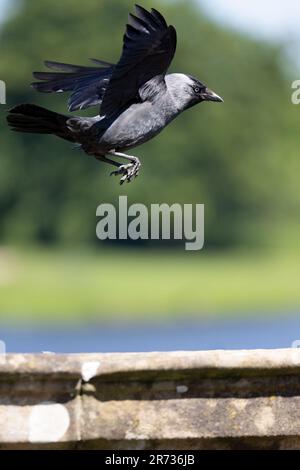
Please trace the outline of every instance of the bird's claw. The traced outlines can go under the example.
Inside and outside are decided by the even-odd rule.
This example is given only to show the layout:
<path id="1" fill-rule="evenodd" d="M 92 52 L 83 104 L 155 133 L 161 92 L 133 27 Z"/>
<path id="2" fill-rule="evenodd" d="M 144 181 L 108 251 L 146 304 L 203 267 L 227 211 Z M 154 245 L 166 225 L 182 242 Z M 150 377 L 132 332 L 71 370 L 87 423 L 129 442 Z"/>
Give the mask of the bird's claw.
<path id="1" fill-rule="evenodd" d="M 128 164 L 122 165 L 118 168 L 118 170 L 112 172 L 110 176 L 114 176 L 123 175 L 120 181 L 120 185 L 124 184 L 125 182 L 129 183 L 139 175 L 141 164 L 138 159 L 135 161 Z"/>

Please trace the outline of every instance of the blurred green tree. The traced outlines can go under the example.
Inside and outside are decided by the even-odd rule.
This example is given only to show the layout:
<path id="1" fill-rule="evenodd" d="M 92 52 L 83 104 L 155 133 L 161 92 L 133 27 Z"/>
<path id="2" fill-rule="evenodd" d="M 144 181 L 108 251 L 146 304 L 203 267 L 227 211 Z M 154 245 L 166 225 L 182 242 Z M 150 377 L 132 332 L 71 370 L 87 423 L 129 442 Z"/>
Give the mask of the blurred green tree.
<path id="1" fill-rule="evenodd" d="M 74 242 L 93 243 L 95 239 L 95 212 L 99 202 L 115 202 L 120 194 L 128 194 L 130 202 L 139 201 L 147 204 L 159 202 L 206 203 L 206 239 L 213 246 L 231 246 L 257 239 L 256 229 L 261 223 L 270 225 L 298 211 L 300 203 L 298 143 L 298 109 L 290 103 L 290 78 L 285 72 L 282 48 L 253 40 L 214 24 L 205 17 L 195 2 L 143 0 L 143 5 L 161 10 L 170 24 L 175 24 L 178 34 L 178 50 L 171 70 L 195 75 L 226 99 L 224 105 L 204 104 L 187 112 L 168 127 L 162 135 L 135 151 L 136 155 L 142 157 L 143 166 L 140 178 L 120 191 L 117 179 L 108 178 L 110 168 L 79 152 L 71 150 L 70 145 L 52 137 L 12 134 L 7 130 L 4 107 L 0 107 L 0 213 L 1 221 L 0 236 L 2 241 Z M 66 113 L 66 95 L 53 96 L 38 94 L 29 87 L 32 71 L 42 69 L 42 59 L 49 59 L 84 64 L 90 56 L 116 62 L 119 58 L 124 27 L 128 12 L 133 8 L 132 1 L 90 0 L 66 0 L 54 3 L 50 0 L 24 0 L 17 3 L 15 12 L 3 26 L 0 32 L 1 50 L 1 65 L 0 78 L 7 83 L 9 105 L 24 102 L 32 102 Z"/>

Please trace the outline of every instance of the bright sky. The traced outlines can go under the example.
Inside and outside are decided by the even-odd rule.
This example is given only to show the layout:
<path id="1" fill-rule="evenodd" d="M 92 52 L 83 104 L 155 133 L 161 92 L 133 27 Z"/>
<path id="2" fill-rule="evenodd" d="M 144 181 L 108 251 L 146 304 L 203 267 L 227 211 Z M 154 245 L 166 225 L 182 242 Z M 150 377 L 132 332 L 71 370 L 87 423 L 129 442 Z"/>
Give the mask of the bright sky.
<path id="1" fill-rule="evenodd" d="M 291 39 L 296 38 L 300 39 L 300 30 L 299 26 L 300 16 L 300 0 L 198 0 L 210 15 L 220 20 L 239 28 L 247 31 L 253 34 L 258 34 L 268 38 L 276 38 L 287 37 Z M 13 0 L 0 0 L 0 22 L 4 16 L 8 5 Z"/>
<path id="2" fill-rule="evenodd" d="M 0 21 L 2 21 L 5 14 L 5 11 L 8 4 L 8 0 L 0 0 Z"/>
<path id="3" fill-rule="evenodd" d="M 299 26 L 300 16 L 300 4 L 299 0 L 198 0 L 211 15 L 240 29 L 244 29 L 251 33 L 258 34 L 268 38 L 296 38 L 300 39 L 300 30 Z"/>

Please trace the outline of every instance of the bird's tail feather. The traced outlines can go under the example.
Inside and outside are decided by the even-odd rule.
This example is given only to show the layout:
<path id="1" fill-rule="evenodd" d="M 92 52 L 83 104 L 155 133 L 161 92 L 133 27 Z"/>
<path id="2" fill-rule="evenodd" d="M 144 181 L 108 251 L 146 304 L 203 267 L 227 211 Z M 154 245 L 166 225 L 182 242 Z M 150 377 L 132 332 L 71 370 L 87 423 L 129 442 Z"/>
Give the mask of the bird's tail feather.
<path id="1" fill-rule="evenodd" d="M 13 131 L 26 133 L 53 134 L 62 138 L 73 142 L 74 139 L 67 124 L 69 117 L 46 109 L 32 104 L 23 104 L 17 106 L 10 110 L 7 119 L 9 125 Z"/>

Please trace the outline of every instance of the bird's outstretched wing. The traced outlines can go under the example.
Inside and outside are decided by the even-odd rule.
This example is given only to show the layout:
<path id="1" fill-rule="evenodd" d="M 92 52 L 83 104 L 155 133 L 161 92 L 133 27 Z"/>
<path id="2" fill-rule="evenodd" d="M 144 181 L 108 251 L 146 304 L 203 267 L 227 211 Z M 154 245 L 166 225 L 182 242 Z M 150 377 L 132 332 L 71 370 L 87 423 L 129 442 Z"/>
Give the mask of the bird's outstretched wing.
<path id="1" fill-rule="evenodd" d="M 129 14 L 129 23 L 126 28 L 123 50 L 120 60 L 117 65 L 95 59 L 91 59 L 97 67 L 88 67 L 49 61 L 45 61 L 45 66 L 55 71 L 47 72 L 34 72 L 33 77 L 41 81 L 32 83 L 33 87 L 38 91 L 46 93 L 72 92 L 68 103 L 70 111 L 87 108 L 92 106 L 101 105 L 101 114 L 108 116 L 118 112 L 137 97 L 139 88 L 150 79 L 157 76 L 162 80 L 172 60 L 176 50 L 176 29 L 172 26 L 168 26 L 162 15 L 154 9 L 149 12 L 140 6 L 136 5 L 136 15 Z"/>
<path id="2" fill-rule="evenodd" d="M 164 81 L 164 77 L 176 51 L 176 29 L 172 26 L 168 26 L 164 18 L 159 12 L 154 9 L 149 12 L 140 6 L 136 5 L 136 15 L 130 14 L 124 37 L 124 44 L 122 54 L 120 60 L 114 68 L 103 98 L 101 106 L 101 115 L 110 116 L 120 111 L 136 98 L 139 90 L 141 86 L 151 79 L 157 76 Z"/>
<path id="3" fill-rule="evenodd" d="M 100 105 L 102 101 L 106 88 L 111 77 L 114 65 L 106 62 L 95 59 L 91 59 L 98 67 L 91 67 L 81 66 L 50 61 L 45 61 L 45 65 L 50 69 L 57 70 L 52 72 L 34 72 L 33 77 L 41 81 L 32 83 L 32 86 L 38 91 L 46 93 L 61 92 L 72 92 L 69 101 L 69 110 L 74 111 L 78 109 L 85 109 L 92 106 Z"/>

